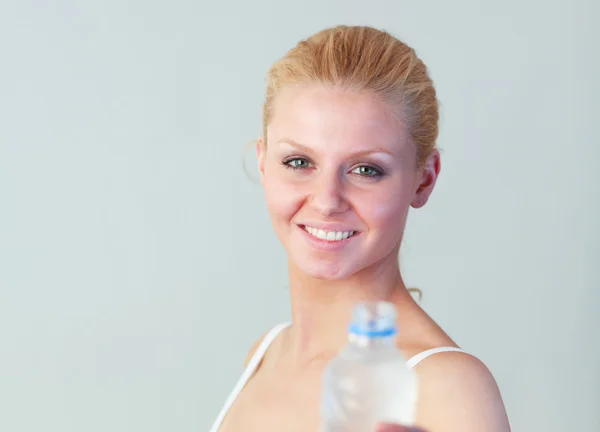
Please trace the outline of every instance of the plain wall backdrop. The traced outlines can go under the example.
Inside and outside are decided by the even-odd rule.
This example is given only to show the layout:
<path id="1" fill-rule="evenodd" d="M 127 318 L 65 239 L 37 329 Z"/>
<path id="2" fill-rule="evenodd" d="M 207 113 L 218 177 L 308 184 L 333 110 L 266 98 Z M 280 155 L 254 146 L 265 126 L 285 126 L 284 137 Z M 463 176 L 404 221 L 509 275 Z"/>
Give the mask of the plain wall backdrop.
<path id="1" fill-rule="evenodd" d="M 285 256 L 271 229 L 260 186 L 248 179 L 242 168 L 243 147 L 261 133 L 260 114 L 266 70 L 300 39 L 334 24 L 365 24 L 388 30 L 415 48 L 430 69 L 442 106 L 440 146 L 443 152 L 441 178 L 427 207 L 411 213 L 400 260 L 408 284 L 424 290 L 423 307 L 463 347 L 486 361 L 500 385 L 514 431 L 600 430 L 600 194 L 598 117 L 600 113 L 598 1 L 370 1 L 264 0 L 225 2 L 134 0 L 61 1 L 0 0 L 0 430 L 4 432 L 207 431 L 241 371 L 244 356 L 252 342 L 269 327 L 289 318 Z M 255 175 L 252 151 L 246 161 Z"/>

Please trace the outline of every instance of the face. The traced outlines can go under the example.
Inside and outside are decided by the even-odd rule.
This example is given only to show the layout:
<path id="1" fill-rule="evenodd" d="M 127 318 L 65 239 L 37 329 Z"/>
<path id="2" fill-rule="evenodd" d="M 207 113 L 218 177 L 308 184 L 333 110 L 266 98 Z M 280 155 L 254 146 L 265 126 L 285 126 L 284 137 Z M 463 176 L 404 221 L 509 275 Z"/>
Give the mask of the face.
<path id="1" fill-rule="evenodd" d="M 259 168 L 267 205 L 275 232 L 293 265 L 306 274 L 319 279 L 342 280 L 360 272 L 381 270 L 382 266 L 397 265 L 397 256 L 409 208 L 424 205 L 434 185 L 439 169 L 439 154 L 432 155 L 422 168 L 417 169 L 416 152 L 406 130 L 392 115 L 385 104 L 371 95 L 315 85 L 302 87 L 292 87 L 282 90 L 275 104 L 273 118 L 267 129 L 267 145 L 260 139 L 257 145 Z"/>

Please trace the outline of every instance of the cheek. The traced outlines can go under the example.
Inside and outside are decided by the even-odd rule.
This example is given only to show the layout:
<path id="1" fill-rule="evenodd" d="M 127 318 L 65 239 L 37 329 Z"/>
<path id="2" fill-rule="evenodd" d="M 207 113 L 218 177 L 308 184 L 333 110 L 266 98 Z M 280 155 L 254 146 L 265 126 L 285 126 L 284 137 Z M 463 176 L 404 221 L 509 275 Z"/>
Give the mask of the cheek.
<path id="1" fill-rule="evenodd" d="M 410 201 L 410 195 L 399 186 L 383 188 L 375 193 L 366 194 L 358 200 L 356 208 L 362 218 L 371 230 L 378 230 L 385 231 L 387 236 L 390 233 L 397 233 L 401 235 L 405 223 Z"/>
<path id="2" fill-rule="evenodd" d="M 303 193 L 299 187 L 292 185 L 280 176 L 272 176 L 266 175 L 264 183 L 265 198 L 268 210 L 274 221 L 280 223 L 289 221 L 297 212 L 304 200 Z"/>

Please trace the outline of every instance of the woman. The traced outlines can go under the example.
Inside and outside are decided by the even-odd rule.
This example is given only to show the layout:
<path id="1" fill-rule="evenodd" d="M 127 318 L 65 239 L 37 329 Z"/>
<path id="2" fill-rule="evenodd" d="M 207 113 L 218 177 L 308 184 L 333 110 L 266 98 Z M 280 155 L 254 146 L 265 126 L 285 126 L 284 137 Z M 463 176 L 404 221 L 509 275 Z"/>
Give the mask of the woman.
<path id="1" fill-rule="evenodd" d="M 510 429 L 500 394 L 491 373 L 478 359 L 459 350 L 449 336 L 418 306 L 405 286 L 399 269 L 398 255 L 409 207 L 419 208 L 426 204 L 440 172 L 440 157 L 435 145 L 438 132 L 438 106 L 435 90 L 424 66 L 412 49 L 385 32 L 371 28 L 342 26 L 324 30 L 299 43 L 270 69 L 263 113 L 263 135 L 257 143 L 260 176 L 273 227 L 288 256 L 292 323 L 277 326 L 253 345 L 246 360 L 247 368 L 213 426 L 212 432 L 251 431 L 318 431 L 319 422 L 320 377 L 324 366 L 346 342 L 346 329 L 352 305 L 363 300 L 384 300 L 395 304 L 400 331 L 398 346 L 414 367 L 420 381 L 417 426 L 432 432 L 461 432 L 506 431 Z M 381 425 L 381 430 L 404 431 L 402 425 Z"/>

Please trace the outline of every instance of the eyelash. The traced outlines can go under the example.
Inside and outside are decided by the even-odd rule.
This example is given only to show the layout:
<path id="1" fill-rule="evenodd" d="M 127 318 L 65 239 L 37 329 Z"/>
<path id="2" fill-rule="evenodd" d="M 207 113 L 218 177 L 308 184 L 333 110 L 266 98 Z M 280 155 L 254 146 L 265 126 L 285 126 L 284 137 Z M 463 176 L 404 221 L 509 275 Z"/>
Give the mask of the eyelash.
<path id="1" fill-rule="evenodd" d="M 352 171 L 359 168 L 367 168 L 373 170 L 375 173 L 372 175 L 368 175 L 356 174 L 361 177 L 368 178 L 376 178 L 381 177 L 386 174 L 384 172 L 381 168 L 371 165 L 361 165 L 354 167 Z M 300 171 L 305 169 L 308 167 L 298 167 L 290 165 L 291 162 L 298 161 L 303 161 L 310 165 L 310 161 L 304 158 L 296 157 L 284 160 L 281 163 L 285 168 L 296 171 Z"/>
<path id="2" fill-rule="evenodd" d="M 310 164 L 311 163 L 307 160 L 308 159 L 295 157 L 296 158 L 292 158 L 284 160 L 281 163 L 285 168 L 297 171 L 298 170 L 302 170 L 306 168 L 304 168 L 298 167 L 290 165 L 291 162 L 298 161 L 303 161 Z"/>

